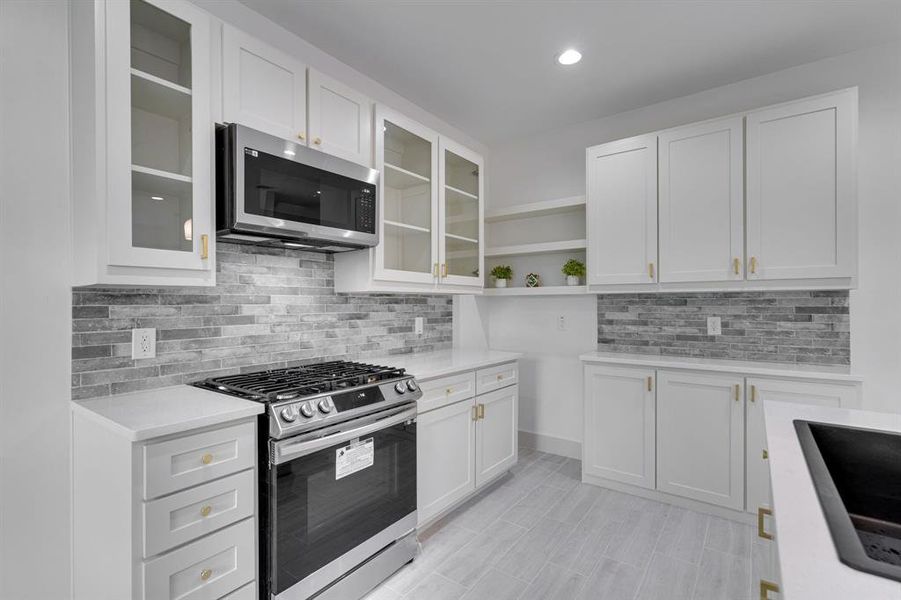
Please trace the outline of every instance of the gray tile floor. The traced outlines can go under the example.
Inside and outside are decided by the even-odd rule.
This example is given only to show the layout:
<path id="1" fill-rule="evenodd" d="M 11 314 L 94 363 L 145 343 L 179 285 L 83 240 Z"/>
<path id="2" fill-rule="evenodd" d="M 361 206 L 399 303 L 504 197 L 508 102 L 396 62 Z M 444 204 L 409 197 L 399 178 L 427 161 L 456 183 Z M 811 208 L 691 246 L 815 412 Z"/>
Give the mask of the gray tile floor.
<path id="1" fill-rule="evenodd" d="M 369 595 L 368 600 L 753 600 L 755 537 L 752 527 L 661 503 L 580 483 L 580 461 L 524 449 L 512 474 L 421 534 L 422 554 Z"/>

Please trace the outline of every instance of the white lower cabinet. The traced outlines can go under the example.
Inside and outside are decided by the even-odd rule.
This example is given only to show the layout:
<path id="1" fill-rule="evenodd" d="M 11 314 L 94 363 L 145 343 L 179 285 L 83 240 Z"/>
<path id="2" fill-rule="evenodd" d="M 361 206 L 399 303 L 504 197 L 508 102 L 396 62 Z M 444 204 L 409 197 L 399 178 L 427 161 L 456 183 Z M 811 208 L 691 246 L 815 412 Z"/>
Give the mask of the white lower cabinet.
<path id="1" fill-rule="evenodd" d="M 472 495 L 481 487 L 492 481 L 515 465 L 518 459 L 518 388 L 513 377 L 503 376 L 507 386 L 484 394 L 475 395 L 476 371 L 466 371 L 455 375 L 418 381 L 425 395 L 419 400 L 419 414 L 417 418 L 417 501 L 418 523 L 422 526 L 431 522 Z M 499 373 L 517 373 L 516 361 L 492 368 Z"/>
<path id="2" fill-rule="evenodd" d="M 707 374 L 659 371 L 657 401 L 657 490 L 739 510 L 744 507 L 744 421 L 743 378 L 737 375 Z"/>
<path id="3" fill-rule="evenodd" d="M 422 523 L 469 495 L 475 488 L 475 456 L 474 399 L 470 398 L 420 415 L 417 420 L 417 499 L 419 519 Z"/>
<path id="4" fill-rule="evenodd" d="M 583 468 L 586 474 L 602 477 L 651 489 L 655 488 L 655 446 L 655 413 L 654 370 L 640 368 L 588 365 L 585 369 L 585 386 Z"/>
<path id="5" fill-rule="evenodd" d="M 858 385 L 848 384 L 761 378 L 747 378 L 747 415 L 746 420 L 747 442 L 746 461 L 747 511 L 756 513 L 759 507 L 771 508 L 768 455 L 764 422 L 763 402 L 768 401 L 788 402 L 831 407 L 856 408 L 860 406 L 860 390 Z"/>

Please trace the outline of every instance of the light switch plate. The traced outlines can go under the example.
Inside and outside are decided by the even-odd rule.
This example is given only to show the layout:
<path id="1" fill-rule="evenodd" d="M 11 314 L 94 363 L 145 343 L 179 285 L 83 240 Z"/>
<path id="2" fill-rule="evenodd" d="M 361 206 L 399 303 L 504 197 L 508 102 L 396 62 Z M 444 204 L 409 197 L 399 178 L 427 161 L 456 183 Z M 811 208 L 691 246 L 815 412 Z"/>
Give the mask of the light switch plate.
<path id="1" fill-rule="evenodd" d="M 414 322 L 414 326 L 415 334 L 419 335 L 423 335 L 423 317 L 416 317 Z"/>
<path id="2" fill-rule="evenodd" d="M 722 333 L 721 324 L 721 317 L 707 317 L 707 335 L 719 335 Z"/>
<path id="3" fill-rule="evenodd" d="M 153 328 L 140 328 L 132 330 L 132 359 L 141 359 L 154 358 L 156 355 L 156 330 Z"/>

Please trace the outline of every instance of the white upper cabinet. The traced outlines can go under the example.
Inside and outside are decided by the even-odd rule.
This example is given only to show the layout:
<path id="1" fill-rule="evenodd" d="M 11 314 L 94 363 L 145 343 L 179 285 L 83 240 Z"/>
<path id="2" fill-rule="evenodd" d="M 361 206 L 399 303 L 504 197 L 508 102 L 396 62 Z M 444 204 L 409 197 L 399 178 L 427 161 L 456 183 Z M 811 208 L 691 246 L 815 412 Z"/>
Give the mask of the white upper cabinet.
<path id="1" fill-rule="evenodd" d="M 743 377 L 729 375 L 689 373 L 662 370 L 657 372 L 657 490 L 739 510 L 744 507 L 744 406 Z"/>
<path id="2" fill-rule="evenodd" d="M 75 285 L 102 284 L 152 285 L 212 285 L 215 281 L 212 243 L 212 158 L 213 136 L 211 109 L 211 22 L 208 15 L 187 2 L 150 0 L 114 1 L 73 4 L 73 88 L 72 93 L 73 141 L 79 152 L 73 157 L 75 270 Z"/>
<path id="3" fill-rule="evenodd" d="M 223 117 L 226 122 L 236 122 L 266 133 L 294 141 L 307 141 L 306 122 L 306 65 L 292 57 L 228 25 L 224 25 L 222 38 L 223 48 Z"/>
<path id="4" fill-rule="evenodd" d="M 743 162 L 742 117 L 732 117 L 663 132 L 658 139 L 659 163 L 659 281 L 666 282 L 732 281 L 743 279 Z"/>
<path id="5" fill-rule="evenodd" d="M 466 148 L 446 138 L 441 138 L 439 148 L 439 232 L 438 241 L 440 266 L 439 283 L 477 288 L 482 288 L 482 272 L 484 259 L 483 226 L 484 199 L 483 161 L 480 156 Z"/>
<path id="6" fill-rule="evenodd" d="M 372 164 L 372 104 L 369 98 L 342 84 L 329 78 L 313 69 L 309 69 L 308 86 L 308 130 L 310 147 L 368 166 Z"/>
<path id="7" fill-rule="evenodd" d="M 752 112 L 747 117 L 747 226 L 748 278 L 766 280 L 855 277 L 857 268 L 857 213 L 855 167 L 857 108 L 857 91 L 852 89 Z"/>
<path id="8" fill-rule="evenodd" d="M 588 283 L 592 285 L 613 284 L 643 284 L 656 282 L 657 242 L 657 137 L 653 134 L 618 141 L 588 148 L 586 155 L 587 189 Z"/>

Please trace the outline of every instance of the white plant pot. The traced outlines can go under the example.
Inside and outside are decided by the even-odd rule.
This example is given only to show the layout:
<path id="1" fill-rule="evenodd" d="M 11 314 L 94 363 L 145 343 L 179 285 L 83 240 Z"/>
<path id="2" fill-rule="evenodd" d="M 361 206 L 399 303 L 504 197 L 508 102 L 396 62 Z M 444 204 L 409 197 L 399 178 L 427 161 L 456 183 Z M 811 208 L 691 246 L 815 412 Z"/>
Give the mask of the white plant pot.
<path id="1" fill-rule="evenodd" d="M 580 278 L 577 276 L 568 275 L 567 277 L 566 275 L 566 284 L 569 286 L 578 286 L 580 283 Z"/>
<path id="2" fill-rule="evenodd" d="M 507 286 L 507 279 L 496 279 L 495 283 L 495 287 L 498 288 L 506 288 Z"/>

